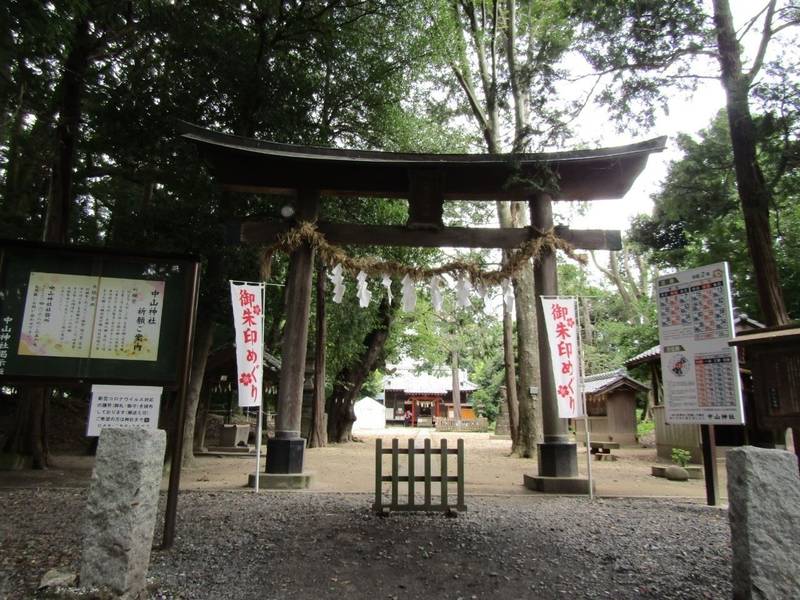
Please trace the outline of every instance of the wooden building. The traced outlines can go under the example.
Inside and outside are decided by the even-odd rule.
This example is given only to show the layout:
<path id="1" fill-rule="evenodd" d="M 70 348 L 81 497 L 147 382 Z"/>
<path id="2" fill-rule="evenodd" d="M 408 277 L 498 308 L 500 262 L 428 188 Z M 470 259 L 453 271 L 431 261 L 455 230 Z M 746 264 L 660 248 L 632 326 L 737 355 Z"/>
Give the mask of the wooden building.
<path id="1" fill-rule="evenodd" d="M 445 375 L 417 374 L 409 372 L 401 372 L 386 379 L 384 383 L 384 400 L 388 423 L 405 424 L 405 414 L 411 412 L 411 426 L 432 427 L 436 417 L 455 418 L 452 391 L 452 378 L 449 373 Z M 470 395 L 478 387 L 461 374 L 460 381 L 461 416 L 464 420 L 471 420 L 476 418 Z"/>
<path id="2" fill-rule="evenodd" d="M 629 377 L 625 369 L 617 370 L 584 377 L 584 387 L 590 430 L 590 440 L 598 442 L 614 442 L 624 445 L 635 445 L 637 440 L 636 394 L 648 392 L 647 386 Z M 585 438 L 585 419 L 575 419 L 576 439 L 581 443 Z"/>

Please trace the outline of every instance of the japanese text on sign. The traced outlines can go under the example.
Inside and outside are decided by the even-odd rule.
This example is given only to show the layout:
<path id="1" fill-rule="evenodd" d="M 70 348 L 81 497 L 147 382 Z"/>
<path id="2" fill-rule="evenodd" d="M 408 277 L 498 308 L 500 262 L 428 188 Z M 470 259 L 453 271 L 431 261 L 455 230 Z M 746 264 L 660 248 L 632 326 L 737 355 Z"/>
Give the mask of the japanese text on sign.
<path id="1" fill-rule="evenodd" d="M 231 294 L 236 337 L 237 379 L 239 394 L 239 406 L 261 406 L 263 383 L 262 379 L 263 371 L 263 284 L 239 284 L 231 282 Z"/>
<path id="2" fill-rule="evenodd" d="M 667 423 L 743 424 L 741 388 L 736 350 L 728 346 L 728 340 L 734 336 L 732 310 L 727 263 L 719 263 L 662 277 L 658 281 L 659 336 Z"/>
<path id="3" fill-rule="evenodd" d="M 30 272 L 18 351 L 19 355 L 38 356 L 153 361 L 157 361 L 164 289 L 164 281 L 101 277 L 37 272 Z"/>
<path id="4" fill-rule="evenodd" d="M 157 426 L 162 388 L 150 386 L 131 386 L 93 385 L 91 391 L 91 403 L 87 435 L 89 437 L 98 436 L 102 428 L 145 429 L 155 430 Z"/>
<path id="5" fill-rule="evenodd" d="M 572 298 L 542 298 L 542 303 L 549 347 L 559 413 L 559 418 L 573 418 L 583 416 L 583 404 L 581 400 L 581 379 L 576 310 L 576 301 Z"/>

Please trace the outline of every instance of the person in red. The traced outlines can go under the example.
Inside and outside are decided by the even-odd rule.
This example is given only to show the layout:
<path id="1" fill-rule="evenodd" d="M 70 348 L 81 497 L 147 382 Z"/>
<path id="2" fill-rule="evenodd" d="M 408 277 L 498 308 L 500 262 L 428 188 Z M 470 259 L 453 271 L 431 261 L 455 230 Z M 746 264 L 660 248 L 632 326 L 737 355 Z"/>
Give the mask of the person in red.
<path id="1" fill-rule="evenodd" d="M 408 426 L 407 427 L 412 425 L 412 411 L 407 409 L 405 413 L 405 426 Z"/>

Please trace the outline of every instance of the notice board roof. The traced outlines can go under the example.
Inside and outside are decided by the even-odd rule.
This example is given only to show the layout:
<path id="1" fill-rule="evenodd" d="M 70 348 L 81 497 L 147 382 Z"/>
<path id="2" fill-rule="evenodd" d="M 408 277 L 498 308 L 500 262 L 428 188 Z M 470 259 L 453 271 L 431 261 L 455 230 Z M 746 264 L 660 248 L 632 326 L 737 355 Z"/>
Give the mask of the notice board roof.
<path id="1" fill-rule="evenodd" d="M 559 183 L 556 198 L 564 200 L 591 200 L 620 198 L 626 193 L 645 166 L 649 155 L 665 148 L 666 137 L 660 137 L 629 145 L 596 149 L 527 154 L 428 154 L 354 150 L 285 144 L 236 136 L 182 123 L 182 137 L 195 144 L 215 179 L 228 189 L 267 193 L 292 193 L 301 188 L 319 189 L 322 194 L 337 196 L 409 197 L 411 181 L 420 173 L 436 176 L 441 185 L 444 198 L 448 200 L 495 200 L 499 198 L 522 198 L 536 189 L 524 180 L 541 179 L 543 169 L 550 169 Z"/>

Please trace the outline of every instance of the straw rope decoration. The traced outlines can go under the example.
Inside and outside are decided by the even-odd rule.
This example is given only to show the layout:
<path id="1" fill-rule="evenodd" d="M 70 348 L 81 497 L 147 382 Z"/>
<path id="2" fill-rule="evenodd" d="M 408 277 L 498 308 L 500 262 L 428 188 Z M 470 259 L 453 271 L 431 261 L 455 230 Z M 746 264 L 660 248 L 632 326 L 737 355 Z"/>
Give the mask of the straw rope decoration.
<path id="1" fill-rule="evenodd" d="M 292 229 L 280 235 L 278 241 L 264 249 L 262 257 L 262 276 L 268 280 L 273 253 L 280 251 L 289 254 L 307 242 L 316 252 L 323 263 L 331 267 L 341 263 L 342 269 L 354 275 L 361 271 L 372 277 L 380 277 L 385 273 L 394 278 L 401 278 L 407 275 L 415 281 L 428 281 L 431 276 L 447 274 L 457 277 L 466 275 L 475 283 L 486 285 L 499 285 L 503 279 L 512 279 L 528 260 L 538 261 L 544 249 L 561 250 L 570 258 L 583 265 L 587 264 L 586 256 L 575 254 L 575 248 L 565 240 L 556 236 L 553 228 L 544 232 L 534 229 L 539 235 L 519 245 L 509 253 L 509 258 L 501 268 L 489 271 L 483 271 L 476 262 L 456 260 L 434 268 L 415 267 L 394 261 L 384 261 L 371 257 L 352 257 L 341 247 L 329 243 L 313 222 L 303 221 Z"/>

